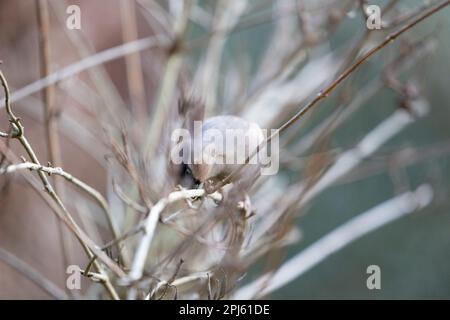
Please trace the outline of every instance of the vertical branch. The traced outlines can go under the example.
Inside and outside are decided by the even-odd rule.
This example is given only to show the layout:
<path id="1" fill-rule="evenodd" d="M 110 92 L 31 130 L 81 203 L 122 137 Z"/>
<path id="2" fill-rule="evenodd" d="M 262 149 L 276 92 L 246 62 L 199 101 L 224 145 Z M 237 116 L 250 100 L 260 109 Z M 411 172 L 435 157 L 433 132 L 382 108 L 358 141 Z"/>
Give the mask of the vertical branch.
<path id="1" fill-rule="evenodd" d="M 48 152 L 48 157 L 53 166 L 62 167 L 62 162 L 60 145 L 57 120 L 57 111 L 55 107 L 55 88 L 54 84 L 50 84 L 44 87 L 43 101 L 45 113 L 45 125 L 47 138 Z M 46 78 L 51 74 L 50 65 L 51 58 L 49 34 L 50 28 L 50 22 L 48 4 L 47 0 L 36 0 L 37 17 L 39 30 L 39 41 L 41 57 L 40 62 L 41 74 L 41 78 Z M 84 188 L 99 203 L 106 215 L 107 221 L 112 233 L 114 239 L 120 235 L 119 229 L 114 222 L 113 217 L 109 209 L 107 202 L 99 192 L 82 183 L 88 188 Z M 64 202 L 64 186 L 63 181 L 55 178 L 54 183 L 56 192 Z M 61 242 L 65 252 L 70 248 L 67 237 L 64 234 L 64 230 L 60 228 Z M 65 260 L 65 265 L 68 265 L 68 258 L 66 255 Z M 118 254 L 122 255 L 121 251 L 118 247 Z"/>
<path id="2" fill-rule="evenodd" d="M 62 166 L 61 154 L 55 105 L 55 85 L 50 85 L 45 88 L 43 93 L 44 121 L 47 143 L 48 160 L 55 166 Z M 50 35 L 50 20 L 47 0 L 37 0 L 36 5 L 37 21 L 39 33 L 40 67 L 41 78 L 47 77 L 50 73 L 51 50 L 49 37 Z M 63 266 L 69 266 L 70 250 L 69 240 L 66 234 L 63 226 L 63 222 L 57 219 L 57 223 L 62 253 Z M 61 180 L 55 179 L 54 183 L 57 194 L 64 200 L 64 186 Z"/>
<path id="3" fill-rule="evenodd" d="M 183 3 L 183 8 L 176 18 L 174 25 L 174 38 L 172 47 L 170 50 L 165 72 L 161 81 L 161 85 L 156 102 L 153 106 L 151 121 L 145 138 L 146 142 L 144 148 L 144 156 L 151 156 L 156 149 L 163 126 L 165 113 L 166 112 L 174 93 L 178 77 L 181 67 L 182 60 L 181 45 L 180 41 L 182 41 L 185 32 L 187 28 L 190 11 L 192 4 L 192 0 L 190 0 Z"/>
<path id="4" fill-rule="evenodd" d="M 240 17 L 247 7 L 247 1 L 242 0 L 234 1 L 230 1 L 218 1 L 216 8 L 215 16 L 213 20 L 214 24 L 211 37 L 204 60 L 200 69 L 200 87 L 202 91 L 202 97 L 204 97 L 207 110 L 215 110 L 217 107 L 217 102 L 219 78 L 220 70 L 222 62 L 222 57 L 225 45 L 229 35 L 229 32 L 235 27 L 238 22 Z"/>
<path id="5" fill-rule="evenodd" d="M 141 120 L 145 119 L 146 104 L 146 100 L 142 70 L 141 60 L 139 51 L 126 56 L 125 57 L 125 61 L 126 67 L 128 88 L 132 107 L 136 110 L 136 118 Z M 135 1 L 121 0 L 120 4 L 122 33 L 123 42 L 130 42 L 138 39 L 137 19 L 136 14 Z"/>
<path id="6" fill-rule="evenodd" d="M 48 157 L 53 166 L 61 166 L 62 161 L 61 156 L 60 144 L 58 132 L 57 115 L 57 111 L 55 107 L 55 88 L 54 83 L 45 87 L 43 97 L 43 102 L 45 114 L 45 125 L 48 147 Z M 37 0 L 36 3 L 38 28 L 39 28 L 40 65 L 41 78 L 45 78 L 50 74 L 51 70 L 50 64 L 51 58 L 49 33 L 50 29 L 50 21 L 47 0 Z M 62 184 L 55 180 L 55 188 L 58 193 L 61 193 L 63 188 Z"/>

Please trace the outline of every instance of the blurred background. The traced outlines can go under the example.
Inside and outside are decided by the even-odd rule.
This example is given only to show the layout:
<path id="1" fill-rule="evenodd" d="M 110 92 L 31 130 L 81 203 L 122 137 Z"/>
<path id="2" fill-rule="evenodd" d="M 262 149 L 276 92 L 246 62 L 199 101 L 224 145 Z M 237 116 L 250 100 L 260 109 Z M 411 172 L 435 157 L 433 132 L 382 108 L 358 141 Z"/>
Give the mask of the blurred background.
<path id="1" fill-rule="evenodd" d="M 177 98 L 187 91 L 204 102 L 206 115 L 235 114 L 255 122 L 264 128 L 278 128 L 366 51 L 383 40 L 385 36 L 412 21 L 439 1 L 401 0 L 372 1 L 342 0 L 268 0 L 192 1 L 112 0 L 76 1 L 48 0 L 49 73 L 55 72 L 105 50 L 139 39 L 161 38 L 158 45 L 140 41 L 141 49 L 112 58 L 98 57 L 103 62 L 74 73 L 54 83 L 55 116 L 59 125 L 60 165 L 67 171 L 100 191 L 112 208 L 119 207 L 112 181 L 120 181 L 123 191 L 130 187 L 117 172 L 117 164 L 110 164 L 112 139 L 126 130 L 132 154 L 147 143 L 146 132 L 156 126 L 163 142 L 168 140 L 171 122 L 176 123 Z M 450 205 L 450 104 L 450 10 L 448 6 L 399 37 L 360 67 L 330 95 L 287 130 L 280 134 L 280 171 L 275 177 L 264 177 L 250 195 L 259 220 L 279 210 L 292 212 L 292 218 L 279 219 L 296 233 L 281 250 L 270 248 L 250 264 L 237 284 L 238 290 L 270 270 L 275 269 L 344 223 L 386 201 L 425 185 L 432 191 L 432 200 L 421 208 L 368 232 L 329 256 L 267 296 L 276 299 L 450 299 Z M 61 240 L 70 251 L 68 259 L 81 265 L 89 261 L 68 231 L 61 239 L 58 222 L 39 195 L 17 174 L 0 176 L 0 247 L 23 261 L 63 289 L 66 277 Z M 36 1 L 22 0 L 2 0 L 0 4 L 0 67 L 8 80 L 15 112 L 23 121 L 27 135 L 43 164 L 52 160 L 46 139 L 44 90 L 28 93 L 19 90 L 44 77 Z M 75 219 L 97 243 L 111 240 L 106 222 L 97 206 L 80 195 L 74 186 L 66 185 L 63 198 L 76 213 Z M 50 296 L 0 258 L 0 299 L 46 299 Z M 304 201 L 304 195 L 322 182 L 341 156 L 352 150 L 367 137 L 372 137 L 368 146 L 374 152 L 362 153 L 359 162 L 315 191 Z M 142 177 L 157 194 L 170 192 L 176 183 L 166 181 L 163 171 L 146 167 Z M 381 7 L 383 26 L 382 30 L 367 30 L 365 9 L 369 4 Z M 381 271 L 381 290 L 369 290 L 366 285 L 369 265 L 378 265 Z M 81 30 L 66 28 L 69 5 L 77 5 L 81 10 Z M 387 123 L 398 112 L 409 119 L 407 124 Z M 99 286 L 81 291 L 83 297 L 98 298 Z M 3 132 L 8 129 L 8 119 L 3 107 L 0 111 L 0 124 Z M 12 141 L 10 147 L 18 157 L 24 155 L 20 145 Z M 164 124 L 158 125 L 158 110 L 166 110 Z M 168 64 L 176 70 L 176 81 L 168 77 Z M 118 221 L 126 221 L 118 210 L 112 210 Z M 183 24 L 187 1 L 190 9 Z"/>

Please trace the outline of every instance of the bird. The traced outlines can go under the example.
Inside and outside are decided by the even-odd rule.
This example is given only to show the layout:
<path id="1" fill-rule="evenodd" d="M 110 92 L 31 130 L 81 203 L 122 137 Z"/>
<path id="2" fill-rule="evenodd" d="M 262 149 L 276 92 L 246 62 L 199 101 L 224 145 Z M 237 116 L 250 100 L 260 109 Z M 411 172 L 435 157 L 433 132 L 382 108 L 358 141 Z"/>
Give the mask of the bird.
<path id="1" fill-rule="evenodd" d="M 181 176 L 181 181 L 180 185 L 187 188 L 196 188 L 208 181 L 213 182 L 217 182 L 222 180 L 232 174 L 230 183 L 236 183 L 248 187 L 258 177 L 260 166 L 257 155 L 249 159 L 248 164 L 243 168 L 238 171 L 248 158 L 254 155 L 256 150 L 264 140 L 264 135 L 262 130 L 259 125 L 254 122 L 248 121 L 240 117 L 231 115 L 212 116 L 203 121 L 199 122 L 200 126 L 199 130 L 195 130 L 195 126 L 189 140 L 184 142 L 184 146 L 190 156 L 187 161 L 183 161 L 180 172 Z"/>

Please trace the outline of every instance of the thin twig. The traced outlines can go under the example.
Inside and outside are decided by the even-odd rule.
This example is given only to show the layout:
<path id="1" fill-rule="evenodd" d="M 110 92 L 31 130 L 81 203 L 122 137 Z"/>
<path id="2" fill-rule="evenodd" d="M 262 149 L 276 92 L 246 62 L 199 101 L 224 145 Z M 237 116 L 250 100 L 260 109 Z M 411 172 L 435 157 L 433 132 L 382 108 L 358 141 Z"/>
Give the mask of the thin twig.
<path id="1" fill-rule="evenodd" d="M 135 201 L 125 194 L 116 182 L 113 179 L 112 186 L 113 184 L 113 189 L 117 196 L 128 206 L 134 210 L 140 213 L 145 214 L 148 212 L 148 209 Z"/>
<path id="2" fill-rule="evenodd" d="M 141 223 L 139 223 L 130 230 L 126 232 L 118 238 L 114 239 L 102 246 L 102 250 L 104 250 L 112 246 L 125 240 L 134 235 L 135 235 L 144 230 L 144 225 Z"/>
<path id="3" fill-rule="evenodd" d="M 155 287 L 145 298 L 145 300 L 149 300 L 164 286 L 170 285 L 176 287 L 195 281 L 200 281 L 208 279 L 208 275 L 209 276 L 211 272 L 206 271 L 208 272 L 200 272 L 181 277 L 177 279 L 173 279 L 172 281 L 163 281 L 163 280 L 157 283 Z"/>

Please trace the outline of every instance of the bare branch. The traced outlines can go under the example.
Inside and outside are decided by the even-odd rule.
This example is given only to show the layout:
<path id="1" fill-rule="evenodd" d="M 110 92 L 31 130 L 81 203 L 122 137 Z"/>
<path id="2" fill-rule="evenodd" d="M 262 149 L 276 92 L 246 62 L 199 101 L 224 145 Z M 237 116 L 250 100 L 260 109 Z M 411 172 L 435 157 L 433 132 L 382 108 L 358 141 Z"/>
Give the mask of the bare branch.
<path id="1" fill-rule="evenodd" d="M 50 85 L 45 88 L 43 95 L 43 101 L 45 120 L 45 128 L 47 140 L 48 159 L 54 166 L 61 166 L 62 164 L 60 144 L 55 106 L 55 89 L 54 85 Z M 37 20 L 39 32 L 40 66 L 42 79 L 50 74 L 50 62 L 51 58 L 50 39 L 50 20 L 47 0 L 37 0 L 36 4 Z M 63 222 L 58 220 L 57 223 L 62 253 L 62 257 L 64 265 L 69 265 L 70 247 L 65 230 L 63 227 Z M 64 186 L 60 181 L 55 181 L 55 190 L 60 196 L 63 201 L 65 197 Z"/>
<path id="2" fill-rule="evenodd" d="M 69 182 L 73 184 L 81 190 L 85 192 L 93 198 L 100 206 L 105 213 L 110 228 L 113 232 L 113 236 L 117 238 L 119 234 L 118 228 L 115 224 L 110 213 L 109 207 L 106 201 L 102 195 L 96 190 L 84 182 L 78 179 L 72 175 L 66 172 L 60 167 L 53 167 L 43 166 L 38 163 L 26 162 L 20 164 L 10 165 L 0 170 L 0 174 L 12 173 L 18 170 L 22 170 L 26 169 L 35 171 L 40 172 L 44 172 L 50 175 L 57 175 L 62 177 Z"/>
<path id="3" fill-rule="evenodd" d="M 166 45 L 162 36 L 151 36 L 130 42 L 102 51 L 67 66 L 57 71 L 22 88 L 15 91 L 11 96 L 11 102 L 16 102 L 43 89 L 47 86 L 55 84 L 59 82 L 91 68 L 120 58 L 129 54 L 149 49 L 158 46 L 162 46 Z M 0 102 L 0 109 L 6 105 L 2 102 Z"/>

